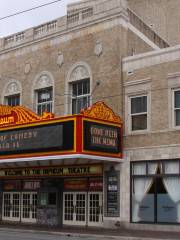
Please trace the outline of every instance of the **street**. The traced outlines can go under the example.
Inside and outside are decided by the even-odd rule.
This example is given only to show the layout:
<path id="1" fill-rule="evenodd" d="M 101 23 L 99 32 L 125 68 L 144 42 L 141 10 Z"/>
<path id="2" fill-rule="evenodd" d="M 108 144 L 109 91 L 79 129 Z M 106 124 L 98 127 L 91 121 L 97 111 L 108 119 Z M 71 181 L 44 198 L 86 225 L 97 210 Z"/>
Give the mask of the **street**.
<path id="1" fill-rule="evenodd" d="M 0 240 L 58 240 L 79 240 L 83 239 L 84 240 L 97 240 L 97 236 L 91 237 L 83 235 L 81 236 L 73 236 L 70 234 L 65 233 L 63 234 L 54 233 L 40 232 L 40 233 L 37 231 L 16 230 L 12 229 L 0 229 Z M 98 236 L 98 239 L 111 240 L 115 239 L 115 238 L 108 236 L 106 237 Z"/>

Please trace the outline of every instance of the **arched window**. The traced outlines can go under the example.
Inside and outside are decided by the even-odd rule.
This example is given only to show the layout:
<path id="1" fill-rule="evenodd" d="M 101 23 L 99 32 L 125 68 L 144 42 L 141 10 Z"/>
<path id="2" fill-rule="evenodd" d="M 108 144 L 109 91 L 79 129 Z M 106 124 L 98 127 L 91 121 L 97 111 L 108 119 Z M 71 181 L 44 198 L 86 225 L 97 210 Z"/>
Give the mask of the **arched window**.
<path id="1" fill-rule="evenodd" d="M 42 115 L 44 111 L 45 112 L 53 112 L 54 110 L 54 95 L 53 91 L 54 81 L 53 77 L 49 72 L 43 71 L 45 72 L 41 72 L 35 79 L 33 87 L 33 96 L 34 104 L 33 102 L 34 108 L 35 110 L 38 115 Z"/>
<path id="2" fill-rule="evenodd" d="M 5 87 L 3 93 L 3 98 L 2 102 L 6 105 L 12 106 L 16 106 L 21 104 L 21 90 L 22 92 L 21 84 L 16 80 L 10 80 Z"/>
<path id="3" fill-rule="evenodd" d="M 91 94 L 91 88 L 92 76 L 91 71 L 89 67 L 86 63 L 76 63 L 71 69 L 68 75 L 68 76 L 66 84 L 66 90 L 68 102 L 68 108 L 66 105 L 66 113 L 78 114 L 79 113 L 81 109 L 88 107 L 91 103 L 91 98 L 90 100 Z"/>

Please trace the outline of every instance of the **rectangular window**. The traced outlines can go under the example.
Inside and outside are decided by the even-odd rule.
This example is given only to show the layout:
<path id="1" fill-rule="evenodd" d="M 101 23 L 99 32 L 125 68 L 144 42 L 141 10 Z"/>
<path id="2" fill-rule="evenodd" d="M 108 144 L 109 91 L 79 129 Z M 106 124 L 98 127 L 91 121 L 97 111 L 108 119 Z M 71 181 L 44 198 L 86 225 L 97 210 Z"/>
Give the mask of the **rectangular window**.
<path id="1" fill-rule="evenodd" d="M 5 97 L 5 101 L 6 105 L 13 106 L 21 105 L 20 104 L 20 95 L 18 94 L 14 95 L 7 96 Z"/>
<path id="2" fill-rule="evenodd" d="M 38 115 L 42 115 L 44 111 L 45 112 L 52 112 L 53 97 L 53 93 L 52 88 L 44 88 L 46 89 L 37 90 L 37 111 Z"/>
<path id="3" fill-rule="evenodd" d="M 131 118 L 131 131 L 147 130 L 147 96 L 137 96 L 139 97 L 134 97 L 130 98 L 131 100 L 130 104 L 131 112 L 130 110 Z"/>
<path id="4" fill-rule="evenodd" d="M 179 160 L 169 161 L 155 161 L 151 162 L 135 163 L 131 164 L 131 214 L 131 221 L 135 223 L 153 223 L 180 223 L 180 192 L 179 188 L 180 180 L 180 171 L 179 167 L 180 162 Z M 144 172 L 144 166 L 147 169 Z"/>
<path id="5" fill-rule="evenodd" d="M 174 91 L 174 114 L 175 126 L 180 126 L 180 90 L 176 91 Z"/>
<path id="6" fill-rule="evenodd" d="M 85 108 L 89 106 L 90 104 L 90 80 L 88 79 L 83 79 L 85 80 L 78 81 L 74 83 L 72 83 L 72 114 L 76 114 L 80 113 L 80 110 Z"/>

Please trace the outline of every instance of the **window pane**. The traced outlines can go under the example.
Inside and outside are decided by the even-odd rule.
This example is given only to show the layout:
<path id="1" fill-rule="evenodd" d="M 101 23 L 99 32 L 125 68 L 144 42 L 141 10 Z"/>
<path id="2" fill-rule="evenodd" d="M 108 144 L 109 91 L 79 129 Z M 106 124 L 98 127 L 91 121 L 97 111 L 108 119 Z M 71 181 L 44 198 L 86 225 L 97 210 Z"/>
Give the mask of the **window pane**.
<path id="1" fill-rule="evenodd" d="M 78 107 L 77 105 L 77 110 L 79 114 L 80 110 L 84 108 L 84 98 L 79 98 L 77 101 Z"/>
<path id="2" fill-rule="evenodd" d="M 175 108 L 180 108 L 180 91 L 175 91 Z"/>
<path id="3" fill-rule="evenodd" d="M 53 93 L 52 88 L 46 88 L 44 89 L 39 90 L 35 93 L 37 93 L 37 112 L 40 116 L 41 114 L 42 116 L 43 112 L 47 111 L 48 112 L 52 112 L 52 101 L 53 95 L 52 95 Z"/>
<path id="4" fill-rule="evenodd" d="M 143 130 L 147 129 L 147 114 L 141 114 L 143 115 L 132 116 L 132 131 L 139 130 Z"/>
<path id="5" fill-rule="evenodd" d="M 89 92 L 89 81 L 87 79 L 85 82 L 84 80 L 83 87 L 83 94 L 88 94 Z"/>
<path id="6" fill-rule="evenodd" d="M 148 163 L 148 174 L 153 174 L 154 176 L 157 172 L 158 168 L 158 163 L 154 162 L 156 163 L 151 162 L 153 163 Z"/>
<path id="7" fill-rule="evenodd" d="M 135 222 L 154 222 L 154 191 L 153 178 L 134 178 L 132 184 L 133 188 L 131 189 L 133 190 L 132 197 L 132 221 Z M 148 190 L 152 189 L 151 190 L 151 191 Z"/>
<path id="8" fill-rule="evenodd" d="M 179 110 L 175 110 L 175 119 L 176 123 L 175 124 L 176 126 L 180 126 L 180 108 Z"/>
<path id="9" fill-rule="evenodd" d="M 90 102 L 90 90 L 89 86 L 90 84 L 90 80 L 88 79 L 84 79 L 86 80 L 78 81 L 72 84 L 72 114 L 76 114 L 80 113 L 80 110 L 89 106 Z"/>
<path id="10" fill-rule="evenodd" d="M 11 106 L 15 106 L 20 105 L 20 95 L 14 95 L 6 97 L 6 101 L 7 105 Z"/>
<path id="11" fill-rule="evenodd" d="M 179 161 L 167 161 L 169 162 L 164 162 L 164 166 L 165 174 L 179 174 Z"/>
<path id="12" fill-rule="evenodd" d="M 47 102 L 48 101 L 52 101 L 52 89 L 44 89 L 42 90 L 38 90 L 38 103 Z"/>
<path id="13" fill-rule="evenodd" d="M 72 92 L 73 90 L 72 94 L 73 96 L 77 96 L 77 84 L 73 84 L 72 87 Z"/>
<path id="14" fill-rule="evenodd" d="M 137 163 L 133 164 L 133 175 L 146 175 L 146 164 L 144 163 Z"/>
<path id="15" fill-rule="evenodd" d="M 73 99 L 72 102 L 72 114 L 76 114 L 77 112 L 76 107 L 77 103 L 76 105 L 76 99 Z"/>
<path id="16" fill-rule="evenodd" d="M 162 192 L 162 193 L 158 191 L 157 200 L 157 204 L 158 216 L 157 220 L 160 222 L 176 222 L 180 223 L 180 192 L 179 188 L 180 182 L 180 177 L 163 177 L 162 179 L 163 185 L 164 183 L 165 192 Z"/>
<path id="17" fill-rule="evenodd" d="M 83 94 L 83 82 L 79 82 L 77 85 L 78 89 L 78 96 Z"/>
<path id="18" fill-rule="evenodd" d="M 144 96 L 140 97 L 136 97 L 131 99 L 131 112 L 132 114 L 144 112 L 147 112 L 147 96 Z"/>
<path id="19" fill-rule="evenodd" d="M 42 115 L 42 105 L 38 105 L 37 111 L 38 115 Z"/>

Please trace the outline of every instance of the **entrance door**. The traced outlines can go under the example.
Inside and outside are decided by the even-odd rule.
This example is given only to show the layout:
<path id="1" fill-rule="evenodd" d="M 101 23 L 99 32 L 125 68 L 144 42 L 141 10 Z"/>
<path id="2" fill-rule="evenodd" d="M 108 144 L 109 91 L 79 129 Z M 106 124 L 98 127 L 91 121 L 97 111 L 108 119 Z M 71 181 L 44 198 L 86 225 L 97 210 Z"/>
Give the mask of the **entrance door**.
<path id="1" fill-rule="evenodd" d="M 21 204 L 21 218 L 22 222 L 36 222 L 36 215 L 37 199 L 37 193 L 33 192 L 24 192 L 22 193 Z"/>
<path id="2" fill-rule="evenodd" d="M 77 193 L 73 192 L 65 192 L 63 196 L 63 201 L 64 205 L 63 210 L 63 224 L 76 225 L 86 225 L 86 211 L 87 203 L 86 199 L 87 199 L 86 193 L 82 192 Z"/>
<path id="3" fill-rule="evenodd" d="M 3 220 L 20 221 L 20 193 L 16 192 L 4 192 L 3 195 L 3 214 L 2 218 Z"/>
<path id="4" fill-rule="evenodd" d="M 89 192 L 88 195 L 88 226 L 102 226 L 103 220 L 103 200 L 102 193 L 100 192 Z"/>
<path id="5" fill-rule="evenodd" d="M 76 225 L 80 225 L 97 226 L 102 226 L 103 220 L 103 196 L 102 192 L 91 192 L 87 193 L 83 192 L 65 192 L 63 196 L 63 201 L 64 205 L 63 210 L 63 224 Z"/>

